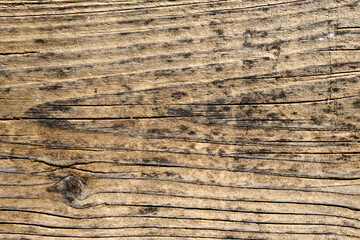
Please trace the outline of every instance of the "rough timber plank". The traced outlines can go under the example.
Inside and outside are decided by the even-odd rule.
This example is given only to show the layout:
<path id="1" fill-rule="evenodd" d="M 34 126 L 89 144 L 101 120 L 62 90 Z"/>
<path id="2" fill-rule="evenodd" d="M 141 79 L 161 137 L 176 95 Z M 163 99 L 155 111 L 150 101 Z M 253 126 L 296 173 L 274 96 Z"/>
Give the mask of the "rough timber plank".
<path id="1" fill-rule="evenodd" d="M 360 1 L 350 0 L 228 0 L 130 1 L 108 0 L 0 0 L 0 239 L 172 239 L 321 239 L 360 239 Z"/>

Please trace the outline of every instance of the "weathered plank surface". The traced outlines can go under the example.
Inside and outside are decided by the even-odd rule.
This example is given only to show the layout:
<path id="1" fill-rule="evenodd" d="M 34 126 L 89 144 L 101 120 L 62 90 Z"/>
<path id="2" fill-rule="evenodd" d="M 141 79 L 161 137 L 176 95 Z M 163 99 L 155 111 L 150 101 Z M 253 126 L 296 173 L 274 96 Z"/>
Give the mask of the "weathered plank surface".
<path id="1" fill-rule="evenodd" d="M 0 0 L 0 239 L 9 239 L 298 239 L 360 239 L 360 12 L 360 1 L 350 0 L 205 0 L 153 1 L 141 0 L 127 1 L 105 0 Z"/>

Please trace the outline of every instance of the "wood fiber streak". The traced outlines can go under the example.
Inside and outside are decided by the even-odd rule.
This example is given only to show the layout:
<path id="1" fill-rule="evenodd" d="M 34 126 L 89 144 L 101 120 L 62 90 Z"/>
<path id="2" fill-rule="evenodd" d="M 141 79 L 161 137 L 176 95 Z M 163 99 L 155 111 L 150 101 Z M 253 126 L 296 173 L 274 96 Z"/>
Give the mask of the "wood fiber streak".
<path id="1" fill-rule="evenodd" d="M 127 239 L 132 240 L 281 239 L 347 240 L 360 238 L 360 1 L 352 0 L 187 0 L 131 1 L 109 0 L 0 0 L 0 239 L 34 240 L 39 239 Z"/>

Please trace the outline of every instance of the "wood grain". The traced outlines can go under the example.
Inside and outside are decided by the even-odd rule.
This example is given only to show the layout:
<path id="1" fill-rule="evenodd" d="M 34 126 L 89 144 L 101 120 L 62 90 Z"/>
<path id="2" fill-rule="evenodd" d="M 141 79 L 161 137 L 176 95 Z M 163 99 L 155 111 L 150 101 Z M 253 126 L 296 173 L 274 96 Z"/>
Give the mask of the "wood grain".
<path id="1" fill-rule="evenodd" d="M 156 1 L 140 0 L 128 1 L 106 0 L 0 0 L 0 239 L 7 239 L 186 239 L 190 240 L 201 239 L 360 239 L 360 1 L 350 0 L 202 0 Z"/>

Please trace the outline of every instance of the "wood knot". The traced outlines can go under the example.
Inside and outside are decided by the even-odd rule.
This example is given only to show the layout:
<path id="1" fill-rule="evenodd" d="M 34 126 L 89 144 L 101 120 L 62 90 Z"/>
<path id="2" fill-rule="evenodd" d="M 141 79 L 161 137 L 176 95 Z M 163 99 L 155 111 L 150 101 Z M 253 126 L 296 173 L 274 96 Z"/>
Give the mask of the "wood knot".
<path id="1" fill-rule="evenodd" d="M 61 194 L 65 201 L 69 203 L 69 204 L 73 204 L 75 200 L 81 200 L 83 195 L 84 189 L 85 184 L 79 179 L 76 177 L 71 175 L 66 177 L 62 179 L 56 184 L 52 186 L 47 189 L 49 192 L 55 192 Z"/>

